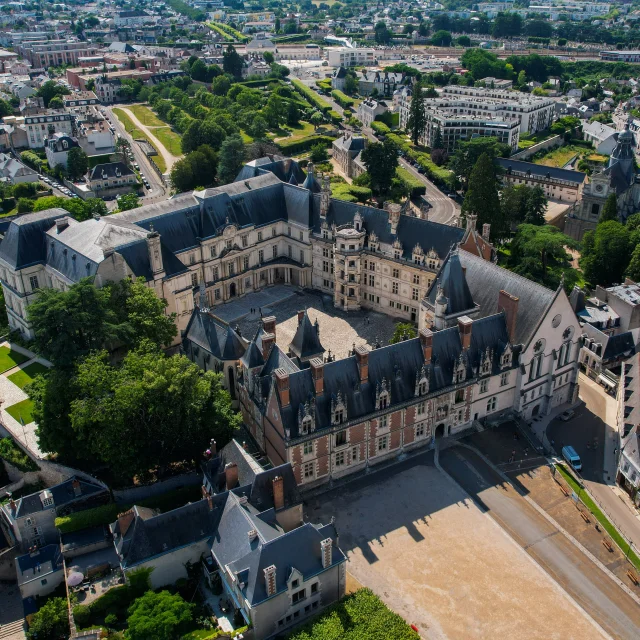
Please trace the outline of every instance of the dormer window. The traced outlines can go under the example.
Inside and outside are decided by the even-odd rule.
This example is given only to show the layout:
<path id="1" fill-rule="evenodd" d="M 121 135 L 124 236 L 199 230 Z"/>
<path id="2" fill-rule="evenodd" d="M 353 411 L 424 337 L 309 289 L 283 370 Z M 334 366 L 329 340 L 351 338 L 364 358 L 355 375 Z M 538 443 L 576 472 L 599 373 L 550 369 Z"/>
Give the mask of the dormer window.
<path id="1" fill-rule="evenodd" d="M 455 367 L 453 377 L 453 384 L 458 384 L 462 382 L 466 379 L 466 368 L 462 353 L 460 354 Z"/>
<path id="2" fill-rule="evenodd" d="M 331 407 L 332 425 L 337 425 L 347 421 L 347 408 L 345 403 L 343 399 L 342 393 L 339 391 L 336 396 L 332 397 Z"/>
<path id="3" fill-rule="evenodd" d="M 377 385 L 376 392 L 376 410 L 380 410 L 385 409 L 390 405 L 390 392 L 388 388 L 386 379 L 383 378 L 382 382 Z"/>
<path id="4" fill-rule="evenodd" d="M 480 367 L 480 375 L 487 375 L 491 373 L 492 363 L 492 352 L 488 346 L 482 357 Z"/>
<path id="5" fill-rule="evenodd" d="M 417 373 L 416 378 L 416 382 L 414 394 L 417 398 L 419 396 L 426 395 L 429 391 L 429 383 L 425 366 L 423 365 L 421 369 Z"/>
<path id="6" fill-rule="evenodd" d="M 424 253 L 420 245 L 416 244 L 413 250 L 412 254 L 413 262 L 418 265 L 422 264 Z"/>
<path id="7" fill-rule="evenodd" d="M 315 401 L 312 397 L 311 401 L 300 405 L 298 416 L 298 420 L 299 430 L 301 435 L 307 435 L 315 430 Z"/>
<path id="8" fill-rule="evenodd" d="M 512 362 L 512 351 L 510 345 L 507 345 L 500 359 L 500 364 L 501 368 L 511 367 Z"/>

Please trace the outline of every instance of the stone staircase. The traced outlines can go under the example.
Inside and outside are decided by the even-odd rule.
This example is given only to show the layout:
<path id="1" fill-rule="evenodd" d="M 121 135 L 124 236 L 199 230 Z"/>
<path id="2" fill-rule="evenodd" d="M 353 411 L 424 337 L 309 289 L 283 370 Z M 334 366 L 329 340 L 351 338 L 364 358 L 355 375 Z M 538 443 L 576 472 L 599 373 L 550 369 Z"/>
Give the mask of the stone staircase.
<path id="1" fill-rule="evenodd" d="M 24 624 L 24 620 L 17 620 L 15 621 L 4 625 L 0 625 L 0 640 L 25 640 Z"/>

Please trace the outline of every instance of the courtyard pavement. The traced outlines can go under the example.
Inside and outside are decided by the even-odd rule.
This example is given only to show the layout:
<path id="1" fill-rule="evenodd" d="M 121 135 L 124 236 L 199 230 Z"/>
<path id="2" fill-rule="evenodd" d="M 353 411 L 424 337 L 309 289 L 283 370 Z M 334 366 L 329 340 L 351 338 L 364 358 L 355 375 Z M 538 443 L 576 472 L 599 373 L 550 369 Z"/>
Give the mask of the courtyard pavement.
<path id="1" fill-rule="evenodd" d="M 357 581 L 373 590 L 395 611 L 419 628 L 421 637 L 429 639 L 460 638 L 467 640 L 494 638 L 541 640 L 573 638 L 587 640 L 604 637 L 601 632 L 567 595 L 500 527 L 487 513 L 483 513 L 458 486 L 433 466 L 433 453 L 427 453 L 388 471 L 356 482 L 309 501 L 306 516 L 313 522 L 326 522 L 335 515 L 340 545 L 348 558 L 348 571 Z"/>
<path id="2" fill-rule="evenodd" d="M 260 307 L 264 316 L 271 315 L 276 316 L 276 342 L 286 353 L 298 326 L 297 311 L 306 309 L 312 323 L 318 320 L 320 332 L 320 340 L 327 356 L 329 351 L 338 359 L 346 357 L 353 346 L 363 344 L 372 348 L 377 344 L 386 346 L 394 331 L 395 321 L 386 315 L 366 310 L 346 313 L 334 308 L 333 299 L 329 296 L 318 293 L 304 292 L 286 287 L 280 287 L 293 294 L 268 307 L 262 306 L 256 301 L 264 293 L 271 291 L 276 287 L 242 298 L 243 305 L 257 310 L 241 318 L 237 324 L 243 336 L 251 340 L 260 326 Z M 216 315 L 223 317 L 216 308 Z"/>

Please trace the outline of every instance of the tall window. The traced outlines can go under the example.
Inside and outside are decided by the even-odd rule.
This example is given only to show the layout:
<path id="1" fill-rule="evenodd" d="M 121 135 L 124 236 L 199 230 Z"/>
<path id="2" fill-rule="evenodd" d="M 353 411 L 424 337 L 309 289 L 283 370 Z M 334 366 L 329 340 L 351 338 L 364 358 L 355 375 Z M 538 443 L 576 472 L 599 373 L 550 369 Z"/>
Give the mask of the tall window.
<path id="1" fill-rule="evenodd" d="M 541 375 L 542 368 L 543 354 L 539 354 L 533 358 L 530 365 L 529 376 L 529 381 L 533 380 L 537 378 Z"/>
<path id="2" fill-rule="evenodd" d="M 336 466 L 340 466 L 344 465 L 345 461 L 345 451 L 341 451 L 335 454 L 335 464 Z"/>
<path id="3" fill-rule="evenodd" d="M 264 261 L 264 252 L 263 250 L 259 250 L 258 254 L 259 258 L 259 263 L 263 263 Z"/>
<path id="4" fill-rule="evenodd" d="M 262 232 L 258 232 L 258 242 L 262 242 L 263 238 L 263 236 Z"/>
<path id="5" fill-rule="evenodd" d="M 245 249 L 248 245 L 248 239 L 247 235 L 243 235 L 242 238 L 242 247 L 245 247 Z"/>
<path id="6" fill-rule="evenodd" d="M 344 445 L 347 443 L 347 430 L 343 430 L 335 434 L 335 445 L 336 447 Z"/>
<path id="7" fill-rule="evenodd" d="M 509 380 L 509 373 L 503 373 L 501 376 L 500 386 L 502 387 L 507 385 Z"/>
<path id="8" fill-rule="evenodd" d="M 30 282 L 31 289 L 34 291 L 38 289 L 39 287 L 38 280 L 37 276 L 31 276 L 29 280 Z"/>
<path id="9" fill-rule="evenodd" d="M 388 440 L 389 436 L 385 435 L 378 438 L 378 443 L 377 450 L 380 452 L 384 451 L 388 449 Z"/>
<path id="10" fill-rule="evenodd" d="M 398 283 L 394 282 L 392 285 L 392 293 L 396 295 L 398 294 Z"/>
<path id="11" fill-rule="evenodd" d="M 497 404 L 497 400 L 495 396 L 488 399 L 486 408 L 487 414 L 494 412 L 496 409 Z"/>
<path id="12" fill-rule="evenodd" d="M 249 257 L 247 256 L 245 256 L 243 260 L 244 270 L 248 270 L 249 268 Z"/>
<path id="13" fill-rule="evenodd" d="M 314 476 L 314 464 L 313 462 L 309 462 L 304 465 L 303 470 L 304 478 L 305 480 L 312 479 Z"/>
<path id="14" fill-rule="evenodd" d="M 276 245 L 275 244 L 272 248 L 273 259 L 274 257 L 275 259 L 278 255 L 278 249 Z"/>

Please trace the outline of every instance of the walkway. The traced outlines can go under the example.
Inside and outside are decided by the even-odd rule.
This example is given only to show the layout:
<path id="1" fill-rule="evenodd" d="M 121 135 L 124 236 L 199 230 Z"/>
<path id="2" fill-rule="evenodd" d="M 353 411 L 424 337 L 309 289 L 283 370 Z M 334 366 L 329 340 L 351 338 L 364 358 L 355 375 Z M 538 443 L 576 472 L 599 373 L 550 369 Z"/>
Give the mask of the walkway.
<path id="1" fill-rule="evenodd" d="M 153 132 L 157 127 L 148 127 L 141 122 L 130 109 L 124 106 L 121 106 L 122 109 L 136 126 L 139 129 L 149 136 L 150 140 L 164 159 L 167 167 L 167 173 L 170 172 L 174 164 L 182 158 L 171 154 L 155 135 Z"/>

